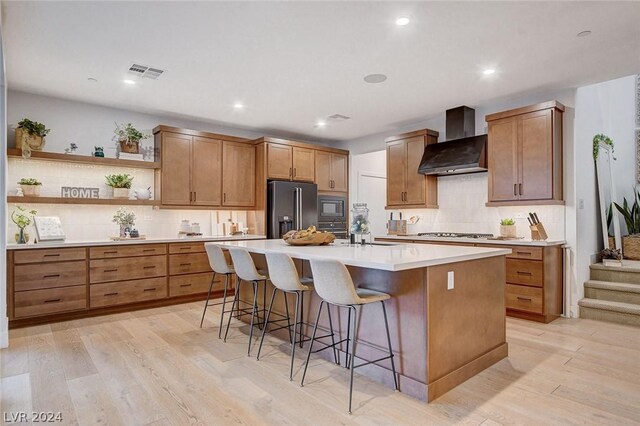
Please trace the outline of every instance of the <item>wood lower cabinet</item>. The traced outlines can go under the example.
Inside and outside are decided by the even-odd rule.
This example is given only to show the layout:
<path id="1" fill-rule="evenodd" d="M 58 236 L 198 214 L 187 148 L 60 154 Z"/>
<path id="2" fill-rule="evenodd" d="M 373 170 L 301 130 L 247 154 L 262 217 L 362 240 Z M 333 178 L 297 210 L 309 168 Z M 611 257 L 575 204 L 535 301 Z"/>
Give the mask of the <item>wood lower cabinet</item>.
<path id="1" fill-rule="evenodd" d="M 163 254 L 157 256 L 135 257 L 131 257 L 108 259 L 94 259 L 90 260 L 89 276 L 90 276 L 90 283 L 96 283 L 146 278 L 157 277 L 166 275 L 167 259 Z"/>
<path id="2" fill-rule="evenodd" d="M 16 292 L 14 300 L 14 318 L 20 319 L 22 318 L 40 316 L 86 309 L 87 305 L 86 295 L 87 290 L 85 285 L 77 286 Z"/>
<path id="3" fill-rule="evenodd" d="M 438 132 L 425 129 L 386 138 L 387 166 L 387 208 L 391 209 L 406 208 L 437 208 L 437 178 L 433 176 L 426 176 L 417 172 L 424 152 L 425 146 L 429 144 L 437 143 Z"/>
<path id="4" fill-rule="evenodd" d="M 329 152 L 317 151 L 315 154 L 315 182 L 318 186 L 318 191 L 327 191 L 348 192 L 348 155 Z"/>
<path id="5" fill-rule="evenodd" d="M 160 277 L 148 279 L 132 280 L 95 284 L 90 285 L 90 307 L 100 307 L 120 305 L 130 303 L 159 299 L 167 297 L 167 277 Z"/>
<path id="6" fill-rule="evenodd" d="M 488 129 L 488 206 L 531 204 L 561 204 L 563 199 L 562 162 L 562 128 L 564 106 L 558 102 L 552 101 L 513 110 L 487 115 Z"/>
<path id="7" fill-rule="evenodd" d="M 247 143 L 229 142 L 225 141 L 223 144 L 223 169 L 222 188 L 223 196 L 222 205 L 229 207 L 254 207 L 256 198 L 255 189 L 255 181 L 256 157 L 255 146 Z"/>
<path id="8" fill-rule="evenodd" d="M 300 181 L 313 182 L 315 177 L 314 149 L 304 148 L 276 143 L 266 143 L 267 161 L 267 179 Z"/>

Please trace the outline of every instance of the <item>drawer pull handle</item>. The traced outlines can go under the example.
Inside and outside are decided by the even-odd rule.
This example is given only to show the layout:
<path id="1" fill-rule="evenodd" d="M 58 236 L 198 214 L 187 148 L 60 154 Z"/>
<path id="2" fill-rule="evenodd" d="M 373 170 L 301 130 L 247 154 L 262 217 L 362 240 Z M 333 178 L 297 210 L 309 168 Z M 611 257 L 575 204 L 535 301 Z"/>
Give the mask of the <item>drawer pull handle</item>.
<path id="1" fill-rule="evenodd" d="M 188 287 L 192 285 L 193 284 L 184 284 L 180 285 L 180 287 Z"/>
<path id="2" fill-rule="evenodd" d="M 143 252 L 153 252 L 157 249 L 144 249 Z"/>
<path id="3" fill-rule="evenodd" d="M 156 291 L 156 290 L 155 286 L 154 288 L 146 288 L 142 290 L 145 292 L 152 291 Z"/>
<path id="4" fill-rule="evenodd" d="M 61 299 L 59 298 L 57 299 L 52 299 L 46 300 L 44 301 L 45 305 L 47 303 L 54 303 L 61 302 Z"/>
<path id="5" fill-rule="evenodd" d="M 107 272 L 114 272 L 118 271 L 118 268 L 113 268 L 115 269 L 106 269 L 104 270 L 105 274 Z"/>
<path id="6" fill-rule="evenodd" d="M 154 265 L 152 266 L 144 266 L 143 270 L 144 269 L 153 269 L 157 267 Z"/>
<path id="7" fill-rule="evenodd" d="M 107 293 L 103 295 L 105 296 L 115 296 L 119 294 L 118 292 L 114 292 L 112 293 Z"/>
<path id="8" fill-rule="evenodd" d="M 525 255 L 530 256 L 533 254 L 530 252 L 517 251 L 516 254 L 519 255 Z"/>
<path id="9" fill-rule="evenodd" d="M 104 251 L 104 254 L 117 254 L 118 252 L 117 250 L 114 250 L 110 251 Z"/>
<path id="10" fill-rule="evenodd" d="M 518 296 L 517 296 L 517 300 L 523 301 L 532 302 L 532 300 L 533 299 L 524 297 Z"/>
<path id="11" fill-rule="evenodd" d="M 60 253 L 57 253 L 53 254 L 44 254 L 44 257 L 59 257 L 60 255 Z"/>
<path id="12" fill-rule="evenodd" d="M 189 266 L 192 264 L 190 263 L 181 263 L 180 266 Z"/>
<path id="13" fill-rule="evenodd" d="M 49 275 L 44 275 L 43 278 L 55 278 L 60 277 L 60 274 L 53 274 Z"/>
<path id="14" fill-rule="evenodd" d="M 533 274 L 531 272 L 519 271 L 517 271 L 518 276 L 519 275 L 523 275 L 530 276 Z"/>
<path id="15" fill-rule="evenodd" d="M 179 250 L 189 250 L 192 248 L 189 246 L 185 246 L 187 247 L 180 247 Z"/>

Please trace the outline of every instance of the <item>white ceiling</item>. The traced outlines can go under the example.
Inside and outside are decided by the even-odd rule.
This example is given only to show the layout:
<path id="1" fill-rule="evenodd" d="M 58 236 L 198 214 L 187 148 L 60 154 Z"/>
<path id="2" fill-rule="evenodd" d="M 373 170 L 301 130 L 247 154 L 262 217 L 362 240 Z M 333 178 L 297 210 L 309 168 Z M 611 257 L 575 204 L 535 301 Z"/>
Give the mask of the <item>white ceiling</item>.
<path id="1" fill-rule="evenodd" d="M 345 140 L 388 130 L 399 123 L 415 122 L 461 104 L 472 106 L 494 99 L 522 93 L 573 87 L 640 72 L 640 3 L 636 2 L 406 2 L 36 2 L 4 1 L 2 6 L 8 85 L 12 89 L 156 113 L 176 114 L 258 129 L 268 134 L 298 134 L 308 139 Z M 128 66 L 135 62 L 168 70 L 159 80 L 141 80 L 135 87 L 123 84 Z M 335 113 L 352 117 L 350 121 L 328 124 L 327 128 L 315 128 L 315 122 Z M 363 76 L 372 73 L 385 73 L 389 80 L 379 85 L 365 84 Z M 411 17 L 411 24 L 400 28 L 393 22 L 399 15 Z M 483 76 L 484 68 L 496 68 L 495 75 Z M 594 32 L 588 37 L 575 37 L 583 29 Z M 241 112 L 233 109 L 236 101 L 247 105 Z M 94 77 L 100 82 L 91 84 L 86 78 Z"/>

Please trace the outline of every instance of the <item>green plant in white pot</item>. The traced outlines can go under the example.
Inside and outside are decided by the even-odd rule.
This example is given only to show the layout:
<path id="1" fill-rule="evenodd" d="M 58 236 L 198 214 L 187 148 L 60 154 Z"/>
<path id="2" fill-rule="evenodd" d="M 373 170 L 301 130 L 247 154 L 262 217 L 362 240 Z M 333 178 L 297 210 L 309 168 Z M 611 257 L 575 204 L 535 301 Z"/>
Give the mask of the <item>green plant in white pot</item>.
<path id="1" fill-rule="evenodd" d="M 128 174 L 115 174 L 106 176 L 106 184 L 113 189 L 113 198 L 129 198 L 130 189 L 134 178 Z"/>
<path id="2" fill-rule="evenodd" d="M 21 178 L 18 183 L 23 191 L 24 196 L 40 196 L 40 191 L 42 184 L 41 182 L 34 178 Z"/>
<path id="3" fill-rule="evenodd" d="M 501 237 L 508 238 L 516 238 L 516 229 L 515 220 L 512 218 L 505 218 L 500 221 L 500 233 Z"/>

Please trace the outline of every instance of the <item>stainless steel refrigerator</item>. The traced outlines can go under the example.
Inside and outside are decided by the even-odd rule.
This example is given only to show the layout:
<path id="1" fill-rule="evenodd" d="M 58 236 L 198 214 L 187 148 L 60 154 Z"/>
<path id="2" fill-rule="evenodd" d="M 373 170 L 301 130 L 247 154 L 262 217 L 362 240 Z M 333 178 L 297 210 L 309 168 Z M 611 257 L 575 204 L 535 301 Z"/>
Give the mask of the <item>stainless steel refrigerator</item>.
<path id="1" fill-rule="evenodd" d="M 267 200 L 267 219 L 268 223 L 267 236 L 271 239 L 279 239 L 290 230 L 296 230 L 305 229 L 312 225 L 317 225 L 318 220 L 317 203 L 317 184 L 280 181 L 272 181 L 268 183 Z"/>

